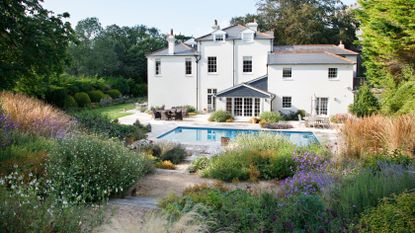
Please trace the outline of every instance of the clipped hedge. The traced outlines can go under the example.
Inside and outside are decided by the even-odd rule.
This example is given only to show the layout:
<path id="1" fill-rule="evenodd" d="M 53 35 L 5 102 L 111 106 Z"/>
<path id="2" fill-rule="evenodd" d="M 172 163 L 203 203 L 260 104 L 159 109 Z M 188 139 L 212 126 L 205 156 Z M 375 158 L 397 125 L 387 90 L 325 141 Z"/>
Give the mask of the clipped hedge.
<path id="1" fill-rule="evenodd" d="M 104 98 L 105 94 L 102 91 L 98 90 L 88 91 L 88 96 L 90 97 L 91 101 L 92 102 L 96 103 L 100 102 L 101 99 Z"/>
<path id="2" fill-rule="evenodd" d="M 70 96 L 66 96 L 64 100 L 64 106 L 62 106 L 66 109 L 70 109 L 77 108 L 78 106 L 78 105 L 75 99 L 73 98 L 75 97 Z"/>
<path id="3" fill-rule="evenodd" d="M 107 93 L 109 95 L 114 99 L 120 98 L 122 95 L 122 93 L 117 89 L 110 89 L 112 90 L 108 90 Z"/>
<path id="4" fill-rule="evenodd" d="M 75 99 L 79 107 L 89 107 L 91 104 L 91 100 L 87 93 L 83 92 L 79 92 L 74 95 L 74 99 Z"/>

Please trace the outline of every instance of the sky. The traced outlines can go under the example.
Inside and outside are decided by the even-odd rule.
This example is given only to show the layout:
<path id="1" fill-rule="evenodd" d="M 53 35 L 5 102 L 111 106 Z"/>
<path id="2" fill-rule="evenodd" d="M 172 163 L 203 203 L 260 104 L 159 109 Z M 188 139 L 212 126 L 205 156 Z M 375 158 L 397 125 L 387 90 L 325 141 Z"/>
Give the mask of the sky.
<path id="1" fill-rule="evenodd" d="M 120 26 L 132 26 L 140 24 L 160 29 L 162 33 L 168 33 L 172 27 L 175 33 L 193 36 L 200 36 L 210 32 L 214 19 L 217 19 L 221 27 L 228 26 L 231 18 L 235 16 L 242 16 L 248 13 L 256 13 L 256 4 L 259 0 L 209 0 L 205 1 L 197 0 L 154 0 L 150 1 L 136 0 L 44 0 L 43 6 L 47 9 L 56 13 L 68 12 L 70 14 L 69 23 L 70 21 L 74 28 L 77 22 L 88 17 L 97 17 L 104 27 L 112 24 L 116 24 Z M 346 4 L 352 4 L 357 0 L 341 0 Z"/>

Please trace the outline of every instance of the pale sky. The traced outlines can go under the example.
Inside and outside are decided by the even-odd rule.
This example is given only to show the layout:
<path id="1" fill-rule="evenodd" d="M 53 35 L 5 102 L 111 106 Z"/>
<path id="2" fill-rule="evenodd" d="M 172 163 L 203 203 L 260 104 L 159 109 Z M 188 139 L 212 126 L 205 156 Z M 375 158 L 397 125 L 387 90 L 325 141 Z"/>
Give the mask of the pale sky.
<path id="1" fill-rule="evenodd" d="M 248 13 L 256 13 L 256 4 L 259 0 L 154 0 L 150 1 L 136 0 L 44 0 L 43 4 L 45 8 L 56 13 L 68 12 L 71 16 L 69 20 L 74 28 L 77 22 L 88 17 L 97 17 L 104 27 L 112 24 L 116 24 L 120 26 L 131 26 L 141 24 L 160 29 L 162 33 L 168 33 L 172 27 L 177 35 L 180 33 L 187 35 L 199 36 L 210 32 L 214 19 L 217 19 L 221 27 L 228 26 L 231 18 L 235 16 L 242 16 Z M 356 2 L 356 0 L 341 0 L 346 4 L 351 4 Z"/>

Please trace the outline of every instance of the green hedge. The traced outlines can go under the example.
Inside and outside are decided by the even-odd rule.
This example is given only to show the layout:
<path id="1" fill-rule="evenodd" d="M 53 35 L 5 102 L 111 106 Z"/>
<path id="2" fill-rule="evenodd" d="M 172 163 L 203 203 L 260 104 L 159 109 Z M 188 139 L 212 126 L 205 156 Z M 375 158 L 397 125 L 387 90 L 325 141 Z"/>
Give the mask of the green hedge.
<path id="1" fill-rule="evenodd" d="M 79 107 L 89 107 L 91 104 L 91 100 L 87 93 L 83 92 L 79 92 L 74 95 L 74 99 L 75 99 Z"/>
<path id="2" fill-rule="evenodd" d="M 114 99 L 116 99 L 120 97 L 122 96 L 120 95 L 122 95 L 120 91 L 116 89 L 110 89 L 112 90 L 108 90 L 107 93 L 109 95 Z"/>
<path id="3" fill-rule="evenodd" d="M 210 121 L 219 122 L 228 122 L 233 121 L 233 117 L 232 114 L 226 111 L 220 110 L 217 111 L 211 114 L 208 120 Z"/>
<path id="4" fill-rule="evenodd" d="M 90 97 L 91 101 L 91 102 L 98 103 L 99 103 L 102 98 L 104 98 L 105 94 L 102 91 L 98 90 L 88 91 L 88 96 Z"/>

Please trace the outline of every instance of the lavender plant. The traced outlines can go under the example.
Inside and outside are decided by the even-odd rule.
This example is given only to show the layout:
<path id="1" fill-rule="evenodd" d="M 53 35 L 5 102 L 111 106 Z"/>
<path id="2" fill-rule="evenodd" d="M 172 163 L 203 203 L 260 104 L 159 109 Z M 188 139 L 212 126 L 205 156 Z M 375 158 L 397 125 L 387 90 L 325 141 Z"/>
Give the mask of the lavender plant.
<path id="1" fill-rule="evenodd" d="M 0 148 L 3 148 L 8 146 L 12 143 L 12 139 L 11 135 L 13 130 L 15 129 L 15 125 L 9 117 L 0 109 Z"/>

